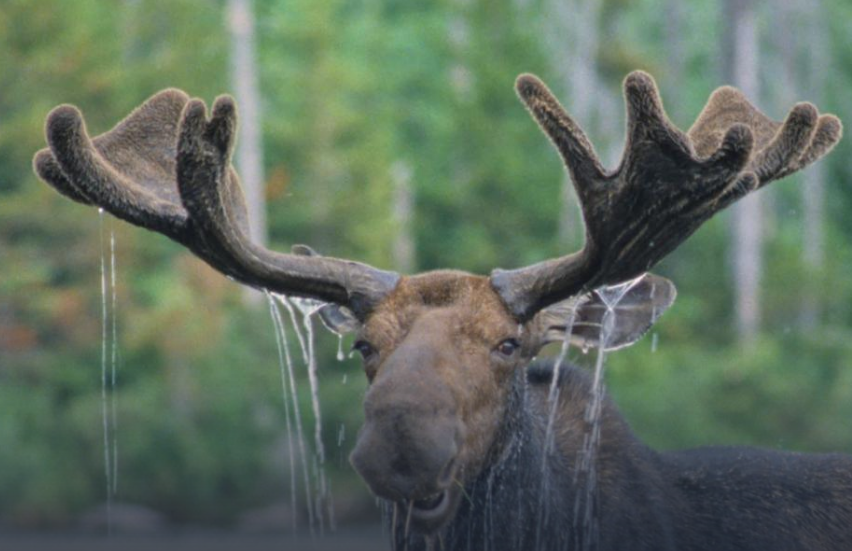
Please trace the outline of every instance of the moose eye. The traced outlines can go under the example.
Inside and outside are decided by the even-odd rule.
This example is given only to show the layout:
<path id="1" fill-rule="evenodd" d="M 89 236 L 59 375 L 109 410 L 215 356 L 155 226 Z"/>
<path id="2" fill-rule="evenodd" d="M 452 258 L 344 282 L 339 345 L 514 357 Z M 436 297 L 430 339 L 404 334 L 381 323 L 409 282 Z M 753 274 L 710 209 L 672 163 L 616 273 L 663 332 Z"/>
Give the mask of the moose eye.
<path id="1" fill-rule="evenodd" d="M 503 341 L 497 346 L 496 351 L 503 356 L 510 357 L 520 348 L 520 344 L 515 338 L 510 338 Z"/>
<path id="2" fill-rule="evenodd" d="M 352 345 L 352 350 L 360 353 L 363 359 L 368 359 L 375 354 L 375 350 L 371 344 L 363 340 L 358 340 Z"/>

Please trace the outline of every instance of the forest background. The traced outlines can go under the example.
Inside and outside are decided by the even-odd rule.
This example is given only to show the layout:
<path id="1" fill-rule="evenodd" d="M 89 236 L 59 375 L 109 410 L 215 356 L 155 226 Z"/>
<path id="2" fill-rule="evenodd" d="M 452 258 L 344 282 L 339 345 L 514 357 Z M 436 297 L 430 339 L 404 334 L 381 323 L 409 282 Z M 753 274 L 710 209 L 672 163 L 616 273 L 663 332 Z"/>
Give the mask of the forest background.
<path id="1" fill-rule="evenodd" d="M 622 78 L 637 67 L 655 75 L 672 121 L 687 129 L 715 86 L 736 83 L 771 117 L 780 120 L 795 101 L 807 100 L 852 122 L 852 4 L 845 0 L 722 1 L 639 0 L 254 0 L 1 0 L 0 5 L 0 529 L 69 528 L 106 501 L 101 363 L 114 318 L 118 383 L 106 391 L 115 405 L 117 478 L 112 502 L 142 505 L 175 524 L 238 526 L 250 512 L 305 497 L 292 483 L 275 335 L 264 297 L 247 293 L 165 238 L 129 226 L 61 197 L 33 175 L 30 158 L 44 144 L 43 121 L 50 108 L 67 101 L 82 108 L 93 135 L 106 130 L 151 94 L 170 85 L 210 101 L 219 93 L 235 93 L 244 115 L 238 166 L 266 218 L 256 235 L 280 251 L 307 242 L 324 254 L 352 258 L 404 273 L 447 267 L 487 274 L 493 267 L 515 267 L 578 249 L 583 225 L 560 159 L 514 96 L 512 85 L 519 72 L 534 72 L 545 80 L 584 126 L 610 166 L 616 165 L 623 141 Z M 745 444 L 804 451 L 852 451 L 852 169 L 848 138 L 825 161 L 762 192 L 742 212 L 719 214 L 654 271 L 673 279 L 680 291 L 676 303 L 644 341 L 608 357 L 607 385 L 638 435 L 662 449 L 713 444 Z M 356 359 L 336 360 L 337 339 L 320 330 L 317 340 L 327 470 L 341 521 L 378 520 L 378 509 L 346 461 L 362 416 L 360 402 L 366 383 Z M 109 236 L 115 235 L 116 308 L 102 318 L 101 263 L 109 264 Z M 307 376 L 301 367 L 298 376 L 305 432 L 314 427 Z"/>

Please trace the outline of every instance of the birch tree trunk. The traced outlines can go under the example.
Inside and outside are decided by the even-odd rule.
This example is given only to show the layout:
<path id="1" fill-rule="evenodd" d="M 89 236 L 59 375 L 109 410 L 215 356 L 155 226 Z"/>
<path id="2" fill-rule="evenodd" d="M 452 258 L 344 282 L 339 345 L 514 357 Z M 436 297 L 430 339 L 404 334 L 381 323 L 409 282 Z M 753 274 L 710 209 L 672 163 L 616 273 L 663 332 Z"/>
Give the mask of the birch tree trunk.
<path id="1" fill-rule="evenodd" d="M 412 227 L 412 219 L 414 212 L 414 191 L 412 185 L 412 169 L 406 161 L 397 161 L 390 167 L 393 190 L 393 210 L 392 215 L 394 224 L 395 234 L 392 245 L 392 256 L 394 269 L 402 273 L 413 273 L 416 267 L 415 262 L 416 250 Z"/>
<path id="2" fill-rule="evenodd" d="M 685 17 L 684 12 L 685 7 L 682 0 L 665 0 L 665 28 L 666 60 L 668 65 L 666 73 L 667 80 L 672 90 L 676 90 L 683 77 L 686 63 L 684 32 Z M 676 101 L 666 107 L 677 124 L 682 125 L 686 122 L 680 119 L 683 112 L 684 101 Z"/>
<path id="3" fill-rule="evenodd" d="M 240 110 L 240 122 L 237 146 L 235 154 L 237 165 L 246 199 L 250 225 L 250 236 L 254 242 L 265 245 L 267 241 L 267 230 L 264 188 L 263 158 L 260 97 L 258 82 L 258 73 L 256 61 L 255 26 L 251 0 L 228 0 L 228 25 L 231 37 L 231 75 L 235 97 Z"/>
<path id="4" fill-rule="evenodd" d="M 796 33 L 784 32 L 775 34 L 773 44 L 775 55 L 773 73 L 776 77 L 773 89 L 773 98 L 779 113 L 786 112 L 798 98 L 803 97 L 818 104 L 825 83 L 828 48 L 821 3 L 798 0 L 778 0 L 772 10 L 773 26 L 778 29 L 790 30 L 795 29 Z M 812 331 L 819 325 L 820 313 L 818 276 L 825 260 L 823 220 L 824 216 L 824 169 L 820 162 L 802 171 L 800 189 L 802 196 L 802 262 L 807 279 L 811 284 L 803 286 L 800 293 L 801 301 L 798 318 L 800 327 L 806 331 Z"/>
<path id="5" fill-rule="evenodd" d="M 760 327 L 760 286 L 762 267 L 762 241 L 763 213 L 761 194 L 753 192 L 732 207 L 733 240 L 732 248 L 735 295 L 735 312 L 738 335 L 741 343 L 748 344 L 754 342 Z M 726 0 L 725 5 L 728 40 L 724 40 L 729 49 L 724 63 L 726 79 L 741 90 L 754 102 L 759 98 L 758 58 L 759 52 L 756 15 L 753 2 L 749 0 Z"/>
<path id="6" fill-rule="evenodd" d="M 595 94 L 600 92 L 596 66 L 599 39 L 601 2 L 597 0 L 550 0 L 545 11 L 548 16 L 546 23 L 546 38 L 555 74 L 559 76 L 561 87 L 567 95 L 567 108 L 578 123 L 592 134 L 593 114 L 597 111 Z M 566 175 L 563 182 L 561 198 L 562 206 L 558 230 L 559 243 L 569 247 L 579 246 L 583 239 L 583 229 L 582 214 L 570 178 Z"/>
<path id="7" fill-rule="evenodd" d="M 803 262 L 812 285 L 806 285 L 802 295 L 802 305 L 800 315 L 800 323 L 804 330 L 813 331 L 818 326 L 821 314 L 818 292 L 819 287 L 816 283 L 825 261 L 824 213 L 825 177 L 825 164 L 816 163 L 803 172 L 803 180 L 802 188 L 804 217 L 803 226 Z M 826 82 L 829 58 L 824 6 L 821 1 L 810 2 L 806 5 L 800 0 L 797 3 L 801 17 L 805 18 L 804 33 L 808 47 L 802 81 L 810 84 L 805 92 L 810 100 L 819 103 L 821 94 Z"/>
<path id="8" fill-rule="evenodd" d="M 240 121 L 235 154 L 237 168 L 239 172 L 248 212 L 250 238 L 254 242 L 265 246 L 267 242 L 267 229 L 264 184 L 260 95 L 258 84 L 258 73 L 256 61 L 255 31 L 254 18 L 251 0 L 228 0 L 227 9 L 227 19 L 231 40 L 231 76 L 234 95 L 239 108 Z M 244 303 L 255 306 L 263 300 L 261 294 L 247 287 L 243 292 Z"/>

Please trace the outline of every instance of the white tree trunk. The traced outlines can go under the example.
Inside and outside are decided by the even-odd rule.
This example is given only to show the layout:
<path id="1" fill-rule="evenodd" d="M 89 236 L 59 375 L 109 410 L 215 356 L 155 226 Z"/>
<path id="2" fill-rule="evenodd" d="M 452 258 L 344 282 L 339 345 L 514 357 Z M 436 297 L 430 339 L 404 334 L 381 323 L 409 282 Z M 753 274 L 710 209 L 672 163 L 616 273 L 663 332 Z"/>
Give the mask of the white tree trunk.
<path id="1" fill-rule="evenodd" d="M 600 13 L 602 3 L 598 0 L 551 0 L 545 10 L 547 17 L 545 24 L 547 44 L 555 74 L 559 76 L 561 90 L 567 95 L 566 108 L 584 129 L 593 136 L 594 114 L 602 115 L 595 95 L 601 93 L 596 64 L 597 53 L 599 45 Z M 581 210 L 570 178 L 566 175 L 563 182 L 561 198 L 562 206 L 558 229 L 559 243 L 569 247 L 579 246 L 583 239 L 583 224 Z"/>
<path id="2" fill-rule="evenodd" d="M 825 250 L 824 223 L 825 167 L 823 163 L 816 163 L 804 171 L 802 188 L 804 217 L 803 226 L 803 262 L 809 276 L 818 276 L 824 265 L 825 259 Z M 802 80 L 811 84 L 804 90 L 811 101 L 818 102 L 827 79 L 828 61 L 829 56 L 825 20 L 825 12 L 821 1 L 806 3 L 798 2 L 801 16 L 806 18 L 805 33 L 808 53 L 805 64 L 806 70 L 802 72 Z M 818 326 L 820 319 L 820 305 L 817 290 L 819 286 L 815 284 L 806 285 L 802 295 L 803 302 L 800 317 L 803 329 L 813 330 Z"/>
<path id="3" fill-rule="evenodd" d="M 254 242 L 264 246 L 267 242 L 267 230 L 264 179 L 260 96 L 258 84 L 258 74 L 256 61 L 254 19 L 251 0 L 228 0 L 227 9 L 227 20 L 231 38 L 231 76 L 235 99 L 238 105 L 240 118 L 235 156 L 247 207 L 250 238 Z M 243 292 L 243 300 L 247 305 L 256 306 L 262 302 L 262 295 L 248 287 Z"/>
<path id="4" fill-rule="evenodd" d="M 251 0 L 228 0 L 228 26 L 230 31 L 232 48 L 231 57 L 231 74 L 235 98 L 240 109 L 240 122 L 236 154 L 236 162 L 246 200 L 250 227 L 250 236 L 254 242 L 265 245 L 267 241 L 267 232 L 264 185 L 261 108 L 255 47 L 255 27 Z"/>
<path id="5" fill-rule="evenodd" d="M 752 193 L 733 206 L 733 268 L 734 272 L 736 324 L 740 341 L 745 344 L 753 342 L 759 332 L 761 315 L 760 306 L 760 287 L 762 267 L 762 218 L 763 212 L 760 193 Z M 758 59 L 759 51 L 756 16 L 753 4 L 750 0 L 728 0 L 731 47 L 728 70 L 732 83 L 743 91 L 751 101 L 757 101 L 759 96 L 759 68 Z"/>
<path id="6" fill-rule="evenodd" d="M 414 212 L 414 191 L 412 185 L 412 170 L 409 164 L 404 161 L 397 161 L 390 167 L 393 190 L 393 211 L 392 215 L 395 229 L 395 235 L 392 245 L 392 253 L 394 269 L 402 273 L 413 273 L 416 267 L 415 262 L 416 249 L 412 226 L 412 220 Z"/>

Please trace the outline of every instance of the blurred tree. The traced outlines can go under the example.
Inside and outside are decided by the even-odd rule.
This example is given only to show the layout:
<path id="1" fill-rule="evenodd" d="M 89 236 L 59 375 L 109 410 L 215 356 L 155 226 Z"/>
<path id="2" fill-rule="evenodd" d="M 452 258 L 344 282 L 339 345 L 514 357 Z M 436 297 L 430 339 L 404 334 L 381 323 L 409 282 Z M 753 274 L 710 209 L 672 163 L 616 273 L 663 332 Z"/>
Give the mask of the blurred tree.
<path id="1" fill-rule="evenodd" d="M 240 122 L 238 138 L 235 153 L 235 164 L 239 173 L 248 211 L 250 238 L 255 242 L 265 246 L 267 242 L 267 230 L 262 138 L 260 92 L 258 88 L 258 72 L 256 60 L 255 20 L 251 0 L 229 0 L 227 8 L 227 22 L 231 39 L 231 77 L 235 99 L 239 107 Z M 261 294 L 247 287 L 242 293 L 247 304 L 257 306 L 263 299 Z"/>
<path id="2" fill-rule="evenodd" d="M 414 214 L 414 193 L 412 185 L 412 172 L 410 166 L 405 161 L 398 161 L 390 167 L 394 191 L 393 198 L 393 219 L 397 227 L 397 232 L 393 244 L 393 269 L 403 273 L 414 273 L 416 265 L 415 261 L 416 251 L 412 227 L 412 221 Z"/>
<path id="3" fill-rule="evenodd" d="M 799 65 L 803 70 L 796 71 L 797 79 L 807 84 L 799 88 L 806 92 L 808 98 L 819 105 L 825 98 L 824 90 L 829 79 L 829 70 L 831 65 L 826 20 L 827 14 L 822 1 L 809 4 L 796 0 L 794 4 L 797 19 L 803 22 L 804 33 L 807 37 L 804 43 L 808 45 L 799 49 L 808 53 Z M 824 268 L 826 252 L 825 238 L 826 212 L 825 206 L 826 186 L 826 165 L 821 163 L 813 166 L 803 173 L 802 197 L 804 214 L 803 249 L 802 259 L 805 266 L 805 272 L 809 279 L 817 281 Z M 822 307 L 814 286 L 807 286 L 803 292 L 800 319 L 803 329 L 813 332 L 819 327 Z"/>
<path id="4" fill-rule="evenodd" d="M 760 328 L 760 286 L 763 261 L 763 219 L 762 194 L 751 194 L 732 207 L 733 234 L 731 251 L 736 296 L 735 309 L 738 335 L 743 344 L 753 344 Z M 723 42 L 725 80 L 742 90 L 751 101 L 757 101 L 760 96 L 759 81 L 760 68 L 758 60 L 759 52 L 758 25 L 754 2 L 750 0 L 726 0 L 724 7 L 726 25 L 726 38 Z"/>
<path id="5" fill-rule="evenodd" d="M 573 0 L 569 2 L 551 0 L 547 6 L 544 18 L 549 56 L 558 80 L 558 90 L 564 92 L 563 100 L 572 116 L 591 136 L 599 138 L 602 134 L 594 123 L 598 122 L 596 114 L 600 117 L 606 116 L 606 112 L 599 106 L 602 85 L 597 69 L 602 1 L 596 0 Z M 573 184 L 566 171 L 561 190 L 562 211 L 559 220 L 558 238 L 569 250 L 580 249 L 584 239 L 584 224 Z"/>

